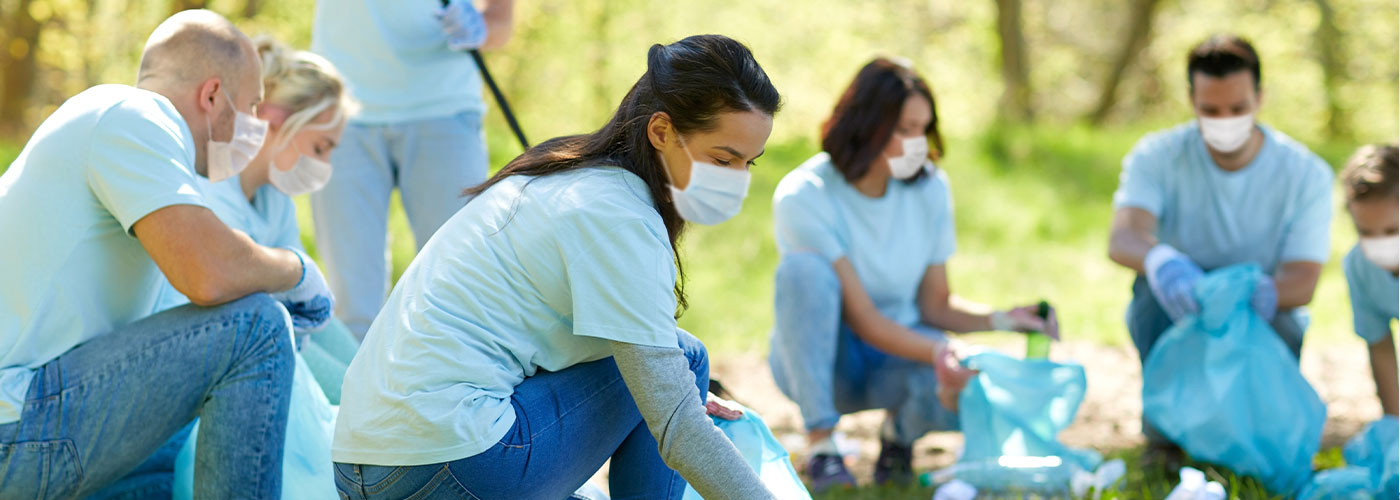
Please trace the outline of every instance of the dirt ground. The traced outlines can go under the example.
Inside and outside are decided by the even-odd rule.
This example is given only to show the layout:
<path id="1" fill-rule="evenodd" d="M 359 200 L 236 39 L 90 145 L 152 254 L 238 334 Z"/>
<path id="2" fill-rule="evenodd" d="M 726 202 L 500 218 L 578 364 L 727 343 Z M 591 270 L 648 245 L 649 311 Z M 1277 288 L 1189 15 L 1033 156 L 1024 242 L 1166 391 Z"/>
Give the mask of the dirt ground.
<path id="1" fill-rule="evenodd" d="M 1135 350 L 1131 347 L 1109 347 L 1087 342 L 1057 344 L 1051 357 L 1058 360 L 1076 360 L 1084 364 L 1088 380 L 1088 393 L 1074 424 L 1060 435 L 1063 442 L 1074 447 L 1089 447 L 1108 452 L 1140 445 L 1141 373 Z M 1338 446 L 1381 414 L 1365 350 L 1359 343 L 1333 342 L 1303 348 L 1302 371 L 1328 407 L 1328 419 L 1324 433 L 1323 448 Z M 760 413 L 793 456 L 794 464 L 800 468 L 805 459 L 805 440 L 798 408 L 779 391 L 773 382 L 765 359 L 759 354 L 711 357 L 712 376 L 721 380 L 737 399 Z M 837 429 L 860 449 L 851 470 L 862 484 L 868 483 L 879 446 L 876 434 L 882 419 L 882 411 L 867 411 L 843 417 Z M 924 471 L 952 464 L 962 444 L 960 433 L 932 433 L 916 443 L 915 470 Z M 1015 352 L 1014 346 L 1004 346 L 1006 352 Z"/>

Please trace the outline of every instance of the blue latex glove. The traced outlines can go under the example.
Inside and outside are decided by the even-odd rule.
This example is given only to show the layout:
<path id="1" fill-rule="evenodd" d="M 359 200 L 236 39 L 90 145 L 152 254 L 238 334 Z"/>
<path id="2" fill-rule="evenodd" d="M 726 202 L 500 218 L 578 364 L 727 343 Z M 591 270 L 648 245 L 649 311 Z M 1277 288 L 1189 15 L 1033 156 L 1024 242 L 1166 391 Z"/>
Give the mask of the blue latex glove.
<path id="1" fill-rule="evenodd" d="M 1144 260 L 1144 266 L 1151 291 L 1158 302 L 1173 321 L 1199 312 L 1199 305 L 1193 294 L 1193 286 L 1204 274 L 1201 268 L 1187 257 L 1168 245 L 1159 244 L 1150 251 Z"/>
<path id="2" fill-rule="evenodd" d="M 1250 302 L 1252 310 L 1262 319 L 1266 322 L 1271 322 L 1276 314 L 1278 307 L 1278 296 L 1275 282 L 1269 275 L 1261 275 L 1256 281 Z"/>
<path id="3" fill-rule="evenodd" d="M 313 260 L 302 251 L 294 248 L 285 248 L 296 254 L 301 261 L 303 270 L 301 278 L 297 285 L 288 290 L 270 295 L 284 305 L 292 317 L 294 328 L 299 331 L 312 331 L 323 327 L 331 317 L 334 305 L 334 299 L 321 272 Z"/>
<path id="4" fill-rule="evenodd" d="M 488 31 L 484 17 L 472 4 L 469 0 L 452 1 L 446 8 L 439 8 L 435 14 L 440 23 L 442 31 L 446 35 L 449 49 L 456 51 L 470 50 L 479 48 L 485 43 Z"/>

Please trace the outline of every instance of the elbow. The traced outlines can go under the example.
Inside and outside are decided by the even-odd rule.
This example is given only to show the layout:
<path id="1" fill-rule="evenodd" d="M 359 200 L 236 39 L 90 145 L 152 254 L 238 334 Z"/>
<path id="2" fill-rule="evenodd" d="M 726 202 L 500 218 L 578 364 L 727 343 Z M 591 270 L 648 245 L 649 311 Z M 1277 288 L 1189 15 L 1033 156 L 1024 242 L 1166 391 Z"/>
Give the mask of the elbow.
<path id="1" fill-rule="evenodd" d="M 189 299 L 191 303 L 204 307 L 219 305 L 237 298 L 232 296 L 232 290 L 220 273 L 216 270 L 210 270 L 206 269 L 191 276 L 187 279 L 182 287 L 176 288 Z"/>

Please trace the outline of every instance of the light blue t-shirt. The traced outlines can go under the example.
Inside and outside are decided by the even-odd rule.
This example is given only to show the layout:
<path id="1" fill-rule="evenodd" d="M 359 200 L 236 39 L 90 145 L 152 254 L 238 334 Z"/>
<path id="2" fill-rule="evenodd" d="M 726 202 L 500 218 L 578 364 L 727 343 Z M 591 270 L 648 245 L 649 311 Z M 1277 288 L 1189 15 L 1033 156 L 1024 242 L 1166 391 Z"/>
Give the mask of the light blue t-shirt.
<path id="1" fill-rule="evenodd" d="M 819 153 L 785 176 L 774 191 L 773 208 L 778 250 L 784 255 L 795 252 L 815 252 L 833 262 L 844 256 L 850 262 L 867 294 L 883 315 L 903 325 L 912 326 L 922 322 L 917 302 L 918 289 L 928 267 L 945 263 L 955 251 L 955 234 L 952 198 L 946 173 L 936 169 L 912 184 L 891 178 L 883 198 L 869 198 L 849 184 L 831 162 L 828 153 Z"/>
<path id="2" fill-rule="evenodd" d="M 210 183 L 203 177 L 197 178 L 197 183 L 205 194 L 209 206 L 219 219 L 230 228 L 246 233 L 253 241 L 263 246 L 301 249 L 300 234 L 297 222 L 295 205 L 292 199 L 268 184 L 261 187 L 255 192 L 253 200 L 249 201 L 242 190 L 239 175 L 217 183 Z M 158 312 L 189 303 L 188 299 L 165 279 L 154 311 Z"/>
<path id="3" fill-rule="evenodd" d="M 1295 261 L 1326 262 L 1329 256 L 1329 233 L 1332 210 L 1332 171 L 1322 159 L 1281 132 L 1259 125 L 1266 140 L 1254 160 L 1239 171 L 1227 172 L 1214 163 L 1199 132 L 1198 123 L 1193 122 L 1149 135 L 1140 140 L 1124 159 L 1119 187 L 1114 195 L 1114 208 L 1134 207 L 1146 210 L 1158 219 L 1157 239 L 1174 247 L 1208 270 L 1251 261 L 1271 276 L 1281 263 Z"/>
<path id="4" fill-rule="evenodd" d="M 1349 294 L 1353 310 L 1354 328 L 1356 334 L 1366 340 L 1368 344 L 1378 342 L 1391 334 L 1391 322 L 1400 316 L 1400 280 L 1389 271 L 1378 266 L 1366 258 L 1357 245 L 1343 258 L 1343 269 L 1348 285 Z"/>
<path id="5" fill-rule="evenodd" d="M 660 347 L 676 346 L 675 268 L 667 232 L 643 181 L 624 169 L 608 167 L 580 169 L 537 178 L 509 177 L 471 201 L 433 235 L 400 279 L 372 326 L 346 374 L 331 456 L 339 462 L 385 465 L 421 465 L 471 457 L 493 446 L 508 432 L 516 417 L 510 399 L 516 386 L 539 370 L 555 371 L 611 356 L 610 340 Z"/>
<path id="6" fill-rule="evenodd" d="M 41 124 L 16 160 L 0 178 L 0 231 L 10 242 L 0 247 L 0 367 L 0 423 L 18 421 L 33 370 L 84 342 L 116 330 L 151 313 L 164 276 L 130 230 L 137 221 L 160 208 L 178 204 L 208 206 L 196 180 L 204 179 L 194 171 L 195 143 L 182 117 L 167 99 L 155 93 L 123 85 L 97 85 L 69 99 Z"/>
<path id="7" fill-rule="evenodd" d="M 440 6 L 439 0 L 318 0 L 313 23 L 311 49 L 331 61 L 345 78 L 349 89 L 362 106 L 358 114 L 350 118 L 352 123 L 369 124 L 387 124 L 450 116 L 463 111 L 483 112 L 485 108 L 481 93 L 481 78 L 470 56 L 465 52 L 451 51 L 434 13 Z"/>

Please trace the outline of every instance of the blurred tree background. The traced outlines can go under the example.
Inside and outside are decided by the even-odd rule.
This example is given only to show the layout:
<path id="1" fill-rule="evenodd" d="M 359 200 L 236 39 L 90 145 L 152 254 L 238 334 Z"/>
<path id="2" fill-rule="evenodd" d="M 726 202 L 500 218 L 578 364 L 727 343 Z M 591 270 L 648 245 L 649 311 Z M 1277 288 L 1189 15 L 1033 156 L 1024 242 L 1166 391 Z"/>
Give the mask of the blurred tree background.
<path id="1" fill-rule="evenodd" d="M 639 0 L 524 0 L 516 3 L 516 35 L 504 50 L 486 54 L 487 61 L 533 140 L 589 131 L 602 124 L 644 69 L 647 47 L 699 33 L 722 33 L 747 42 L 786 99 L 764 157 L 759 163 L 744 214 L 723 226 L 693 228 L 684 245 L 693 307 L 681 323 L 716 348 L 764 353 L 771 320 L 771 276 L 776 263 L 768 203 L 779 177 L 817 151 L 817 129 L 856 70 L 875 55 L 899 55 L 912 61 L 934 88 L 949 154 L 940 163 L 954 183 L 959 252 L 949 270 L 954 289 L 967 297 L 1001 306 L 1047 298 L 1059 304 L 1066 331 L 1111 343 L 1127 343 L 1121 317 L 1131 275 L 1105 258 L 1110 205 L 1122 156 L 1143 133 L 1190 119 L 1185 65 L 1188 48 L 1213 33 L 1230 30 L 1251 39 L 1262 56 L 1265 105 L 1259 119 L 1306 143 L 1337 168 L 1359 143 L 1397 140 L 1400 24 L 1395 0 L 886 0 L 877 2 L 754 0 L 659 2 Z M 96 83 L 132 83 L 144 40 L 159 21 L 177 10 L 203 6 L 227 15 L 250 35 L 270 33 L 299 48 L 309 46 L 314 0 L 0 0 L 0 169 L 6 168 L 35 126 L 68 97 Z M 1310 334 L 1350 339 L 1350 311 L 1337 260 L 1356 241 L 1349 220 L 1339 209 L 1333 224 L 1333 255 L 1319 286 Z M 493 167 L 501 166 L 520 151 L 493 105 L 486 122 Z M 415 249 L 401 212 L 391 213 L 394 276 L 406 267 Z M 309 211 L 300 199 L 303 240 L 314 252 Z"/>
<path id="2" fill-rule="evenodd" d="M 994 126 L 1032 122 L 1053 125 L 1083 123 L 1107 127 L 1175 122 L 1187 118 L 1184 68 L 1185 50 L 1212 32 L 1235 31 L 1254 41 L 1262 56 L 1267 104 L 1262 119 L 1308 143 L 1332 140 L 1393 140 L 1397 134 L 1397 4 L 1388 0 L 1083 0 L 887 1 L 875 2 L 762 0 L 685 2 L 539 0 L 517 2 L 517 34 L 506 50 L 488 55 L 493 70 L 516 105 L 525 128 L 536 138 L 580 132 L 600 124 L 643 69 L 647 46 L 702 32 L 724 33 L 748 43 L 786 97 L 787 107 L 778 119 L 774 140 L 811 138 L 845 84 L 861 64 L 877 53 L 908 57 L 932 82 L 949 135 L 968 137 Z M 132 82 L 144 38 L 168 13 L 205 6 L 229 16 L 250 34 L 271 33 L 298 47 L 309 45 L 313 0 L 0 0 L 0 136 L 21 144 L 33 127 L 67 97 L 97 83 Z"/>

